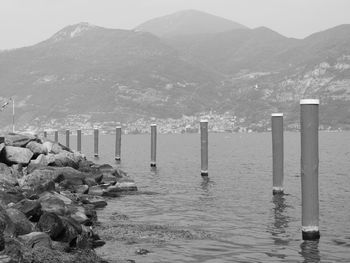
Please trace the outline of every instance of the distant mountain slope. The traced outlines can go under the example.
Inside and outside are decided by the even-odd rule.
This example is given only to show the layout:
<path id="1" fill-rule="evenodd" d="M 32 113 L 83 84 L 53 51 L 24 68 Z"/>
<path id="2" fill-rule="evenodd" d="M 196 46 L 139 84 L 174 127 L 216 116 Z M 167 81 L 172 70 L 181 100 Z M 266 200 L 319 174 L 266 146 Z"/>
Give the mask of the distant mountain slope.
<path id="1" fill-rule="evenodd" d="M 148 21 L 136 27 L 135 30 L 145 32 L 149 32 L 160 37 L 171 37 L 185 35 L 194 35 L 201 34 L 216 33 L 233 30 L 234 29 L 242 29 L 247 27 L 240 24 L 227 19 L 216 16 L 203 12 L 195 10 L 184 10 L 168 15 L 156 18 Z"/>
<path id="2" fill-rule="evenodd" d="M 101 115 L 108 115 L 117 120 L 126 120 L 147 114 L 158 117 L 179 116 L 185 112 L 189 114 L 199 110 L 203 98 L 212 99 L 217 97 L 213 88 L 219 77 L 215 74 L 187 61 L 174 49 L 166 45 L 158 38 L 148 33 L 103 28 L 83 23 L 66 27 L 49 39 L 34 46 L 6 52 L 0 54 L 0 68 L 1 98 L 15 96 L 18 103 L 18 115 L 23 117 L 16 120 L 20 122 L 30 121 L 38 115 L 42 119 L 63 117 L 69 114 L 88 114 L 97 118 L 106 118 Z M 197 96 L 202 90 L 206 90 L 203 96 Z"/>
<path id="3" fill-rule="evenodd" d="M 280 70 L 288 66 L 288 61 L 278 58 L 278 55 L 288 50 L 296 45 L 299 40 L 287 38 L 265 27 L 253 29 L 239 29 L 213 34 L 203 34 L 199 36 L 183 36 L 175 38 L 167 39 L 167 43 L 186 55 L 190 58 L 211 66 L 216 70 L 225 74 L 235 74 L 243 70 L 254 71 L 271 71 Z"/>
<path id="4" fill-rule="evenodd" d="M 0 106 L 10 97 L 14 97 L 16 102 L 16 124 L 20 127 L 25 124 L 30 124 L 37 128 L 44 123 L 49 127 L 84 126 L 88 123 L 103 122 L 129 121 L 144 117 L 175 118 L 211 110 L 221 113 L 228 112 L 238 118 L 240 125 L 262 128 L 269 126 L 270 112 L 283 111 L 286 115 L 286 126 L 296 128 L 298 121 L 298 104 L 300 98 L 320 98 L 321 124 L 334 127 L 350 127 L 350 107 L 347 106 L 350 100 L 350 25 L 343 25 L 314 34 L 301 40 L 287 38 L 267 28 L 262 27 L 254 29 L 242 28 L 221 32 L 185 35 L 161 38 L 150 33 L 131 30 L 108 29 L 84 23 L 65 27 L 50 38 L 33 46 L 0 53 Z M 11 107 L 0 112 L 1 128 L 11 123 Z"/>

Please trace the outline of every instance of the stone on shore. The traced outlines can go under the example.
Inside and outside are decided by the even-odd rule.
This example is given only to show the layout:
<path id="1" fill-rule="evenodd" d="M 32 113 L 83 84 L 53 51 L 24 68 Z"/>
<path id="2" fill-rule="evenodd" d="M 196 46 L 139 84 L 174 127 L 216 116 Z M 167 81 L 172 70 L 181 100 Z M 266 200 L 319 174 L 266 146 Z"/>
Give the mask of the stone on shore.
<path id="1" fill-rule="evenodd" d="M 122 192 L 133 191 L 137 191 L 137 187 L 134 181 L 130 179 L 123 179 L 118 181 L 116 181 L 118 182 L 114 185 L 107 187 L 106 192 L 110 193 L 115 192 Z"/>
<path id="2" fill-rule="evenodd" d="M 7 164 L 1 163 L 0 164 L 0 183 L 3 183 L 8 184 L 13 186 L 17 184 L 18 184 L 17 178 L 14 176 L 13 176 L 11 168 L 6 165 Z"/>
<path id="3" fill-rule="evenodd" d="M 39 219 L 42 213 L 41 206 L 40 202 L 38 200 L 34 200 L 24 199 L 19 202 L 13 205 L 12 208 L 15 208 L 22 212 L 28 219 L 34 222 L 37 222 Z"/>
<path id="4" fill-rule="evenodd" d="M 106 206 L 107 204 L 107 203 L 104 199 L 104 198 L 98 196 L 90 195 L 82 194 L 84 195 L 80 195 L 79 198 L 82 202 L 84 204 L 91 204 L 96 208 L 102 208 Z"/>
<path id="5" fill-rule="evenodd" d="M 31 173 L 26 175 L 22 178 L 19 180 L 20 186 L 24 189 L 32 189 L 40 185 L 42 185 L 50 181 L 56 181 L 58 176 L 59 176 L 56 171 L 49 169 L 44 168 L 42 169 L 37 169 L 35 170 Z"/>
<path id="6" fill-rule="evenodd" d="M 0 205 L 6 206 L 11 203 L 16 203 L 24 199 L 25 198 L 23 194 L 15 188 L 7 188 L 7 190 L 0 190 Z"/>
<path id="7" fill-rule="evenodd" d="M 10 217 L 8 215 L 5 209 L 3 209 L 0 205 L 0 233 L 5 235 L 8 236 L 14 236 L 16 231 L 16 229 L 15 225 L 12 221 Z"/>
<path id="8" fill-rule="evenodd" d="M 30 141 L 26 146 L 26 148 L 27 148 L 33 152 L 34 156 L 37 156 L 41 154 L 45 154 L 44 155 L 48 153 L 47 150 L 47 148 L 40 143 L 34 141 Z"/>
<path id="9" fill-rule="evenodd" d="M 66 207 L 65 203 L 61 199 L 56 196 L 52 195 L 48 192 L 46 192 L 45 195 L 39 198 L 39 203 L 40 201 L 42 211 L 46 212 L 50 212 L 59 215 L 64 215 L 66 211 Z"/>
<path id="10" fill-rule="evenodd" d="M 5 146 L 5 149 L 4 147 L 2 157 L 0 160 L 1 161 L 12 164 L 12 163 L 19 164 L 25 164 L 25 165 L 29 163 L 33 155 L 33 152 L 30 150 L 26 148 L 17 147 L 11 146 Z"/>
<path id="11" fill-rule="evenodd" d="M 50 236 L 47 234 L 43 232 L 32 232 L 25 235 L 22 235 L 18 237 L 20 241 L 22 241 L 26 246 L 30 248 L 39 247 L 45 247 L 50 248 L 52 247 L 51 242 Z"/>
<path id="12" fill-rule="evenodd" d="M 24 235 L 29 233 L 32 232 L 33 228 L 32 224 L 22 212 L 16 209 L 12 208 L 9 208 L 5 210 L 13 223 L 14 223 L 15 227 L 15 235 Z"/>
<path id="13" fill-rule="evenodd" d="M 40 141 L 37 137 L 30 135 L 19 134 L 13 133 L 9 133 L 5 135 L 5 145 L 9 146 L 20 147 L 25 147 L 29 142 L 34 141 L 40 142 Z"/>
<path id="14" fill-rule="evenodd" d="M 56 213 L 48 212 L 44 212 L 42 216 L 41 216 L 37 225 L 37 228 L 41 231 L 47 233 L 54 241 L 64 230 L 64 226 L 61 219 Z"/>
<path id="15" fill-rule="evenodd" d="M 63 224 L 64 230 L 59 237 L 59 239 L 61 242 L 65 242 L 70 243 L 75 239 L 79 236 L 78 235 L 82 233 L 82 228 L 79 222 L 78 222 L 72 218 L 62 217 L 61 218 Z"/>

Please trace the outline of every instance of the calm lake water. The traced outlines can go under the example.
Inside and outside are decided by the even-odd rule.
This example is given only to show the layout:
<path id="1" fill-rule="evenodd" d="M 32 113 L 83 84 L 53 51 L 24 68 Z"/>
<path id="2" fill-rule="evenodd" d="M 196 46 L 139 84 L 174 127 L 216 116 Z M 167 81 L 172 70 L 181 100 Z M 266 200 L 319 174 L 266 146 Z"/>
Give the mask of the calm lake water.
<path id="1" fill-rule="evenodd" d="M 111 200 L 108 205 L 99 215 L 101 221 L 108 220 L 108 216 L 115 212 L 126 214 L 133 221 L 152 224 L 169 225 L 187 229 L 204 230 L 212 236 L 201 240 L 178 240 L 159 245 L 151 244 L 146 248 L 153 252 L 141 258 L 134 257 L 137 262 L 350 262 L 350 132 L 334 133 L 320 132 L 319 138 L 320 146 L 319 192 L 320 202 L 320 240 L 304 242 L 301 238 L 300 141 L 300 133 L 285 133 L 285 195 L 281 197 L 272 197 L 271 133 L 229 134 L 209 134 L 209 180 L 204 180 L 200 175 L 200 153 L 199 134 L 165 135 L 158 135 L 157 158 L 157 170 L 151 170 L 149 166 L 150 156 L 150 135 L 126 135 L 122 137 L 122 161 L 120 165 L 136 182 L 140 191 L 152 191 L 160 194 L 154 195 L 131 195 Z M 99 162 L 115 164 L 114 157 L 114 136 L 103 134 L 100 138 L 100 155 Z M 84 136 L 83 141 L 83 152 L 92 160 L 92 136 Z M 113 259 L 113 240 L 109 240 L 101 253 Z M 74 137 L 70 141 L 74 149 Z"/>

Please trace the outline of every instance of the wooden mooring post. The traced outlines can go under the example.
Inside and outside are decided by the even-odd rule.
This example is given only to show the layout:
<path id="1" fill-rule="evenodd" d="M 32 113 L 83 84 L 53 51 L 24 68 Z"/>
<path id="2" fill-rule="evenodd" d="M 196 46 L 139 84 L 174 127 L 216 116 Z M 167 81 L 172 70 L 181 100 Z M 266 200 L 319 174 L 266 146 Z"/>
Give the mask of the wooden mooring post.
<path id="1" fill-rule="evenodd" d="M 46 140 L 47 137 L 47 131 L 44 131 L 43 135 Z"/>
<path id="2" fill-rule="evenodd" d="M 58 133 L 57 129 L 54 133 L 54 141 L 57 142 L 58 142 Z"/>
<path id="3" fill-rule="evenodd" d="M 82 132 L 79 128 L 79 130 L 77 130 L 77 151 L 81 153 L 82 147 L 81 141 L 82 137 L 81 138 Z"/>
<path id="4" fill-rule="evenodd" d="M 208 120 L 201 120 L 200 123 L 200 132 L 201 150 L 201 176 L 208 176 Z"/>
<path id="5" fill-rule="evenodd" d="M 98 153 L 99 136 L 99 131 L 98 129 L 94 129 L 94 157 L 98 157 L 99 156 Z"/>
<path id="6" fill-rule="evenodd" d="M 116 135 L 115 152 L 115 159 L 116 161 L 120 161 L 121 159 L 121 136 L 122 132 L 121 130 L 121 126 L 118 125 L 116 128 Z"/>
<path id="7" fill-rule="evenodd" d="M 151 124 L 151 159 L 150 166 L 152 167 L 156 167 L 156 155 L 157 137 L 157 125 L 155 124 Z"/>
<path id="8" fill-rule="evenodd" d="M 69 149 L 70 143 L 70 131 L 67 129 L 65 133 L 66 135 L 66 147 L 68 147 Z"/>
<path id="9" fill-rule="evenodd" d="M 283 113 L 272 113 L 271 116 L 271 120 L 272 142 L 272 148 L 273 170 L 273 194 L 283 194 L 284 190 L 283 188 L 284 170 L 284 139 L 283 131 L 284 133 L 283 126 Z"/>
<path id="10" fill-rule="evenodd" d="M 315 240 L 320 238 L 319 225 L 319 206 L 318 183 L 319 154 L 318 141 L 319 115 L 319 100 L 313 99 L 304 99 L 300 101 L 301 141 L 301 171 L 302 205 L 302 236 L 303 240 Z"/>

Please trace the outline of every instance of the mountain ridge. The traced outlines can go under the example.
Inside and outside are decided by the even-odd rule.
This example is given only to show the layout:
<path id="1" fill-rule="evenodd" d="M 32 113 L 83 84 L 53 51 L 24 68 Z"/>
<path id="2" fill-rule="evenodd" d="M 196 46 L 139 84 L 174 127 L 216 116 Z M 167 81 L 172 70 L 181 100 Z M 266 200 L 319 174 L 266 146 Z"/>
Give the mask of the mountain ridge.
<path id="1" fill-rule="evenodd" d="M 69 118 L 82 125 L 86 122 L 128 122 L 143 118 L 179 118 L 184 115 L 193 115 L 213 110 L 221 113 L 228 112 L 245 122 L 233 125 L 268 125 L 271 112 L 282 111 L 290 114 L 286 121 L 293 127 L 297 124 L 296 106 L 300 98 L 311 97 L 321 98 L 322 103 L 322 121 L 325 125 L 350 127 L 350 111 L 344 106 L 350 99 L 350 25 L 343 25 L 314 34 L 302 40 L 286 37 L 266 27 L 233 29 L 225 32 L 197 34 L 163 38 L 150 33 L 132 30 L 108 29 L 83 22 L 65 27 L 50 38 L 35 45 L 0 53 L 0 82 L 2 87 L 1 102 L 10 97 L 15 97 L 17 105 L 16 110 L 16 121 L 19 127 L 23 127 L 29 123 L 38 127 L 45 125 L 63 127 Z M 0 119 L 4 123 L 11 123 L 11 115 L 2 113 Z M 337 111 L 336 117 L 331 115 Z"/>
<path id="2" fill-rule="evenodd" d="M 172 37 L 180 35 L 188 35 L 208 33 L 217 33 L 235 29 L 246 28 L 247 27 L 236 22 L 204 12 L 190 9 L 191 10 L 184 10 L 174 13 L 160 17 L 149 20 L 143 23 L 136 27 L 135 26 L 135 30 L 140 31 L 144 31 L 149 32 L 160 37 Z"/>

